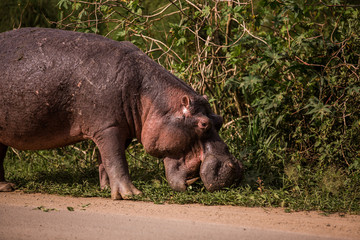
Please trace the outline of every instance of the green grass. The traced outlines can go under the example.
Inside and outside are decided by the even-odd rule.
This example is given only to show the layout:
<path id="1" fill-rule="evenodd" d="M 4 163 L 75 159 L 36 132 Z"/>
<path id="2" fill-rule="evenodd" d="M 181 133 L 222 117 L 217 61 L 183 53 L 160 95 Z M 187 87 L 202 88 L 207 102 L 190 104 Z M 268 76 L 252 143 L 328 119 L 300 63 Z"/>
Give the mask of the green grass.
<path id="1" fill-rule="evenodd" d="M 332 181 L 328 172 L 327 174 L 330 189 L 334 184 L 339 192 L 332 192 L 322 185 L 305 187 L 284 187 L 268 186 L 259 178 L 255 181 L 250 180 L 253 178 L 251 169 L 246 175 L 242 185 L 211 193 L 206 190 L 200 181 L 193 185 L 184 193 L 175 192 L 168 186 L 164 173 L 164 167 L 160 159 L 153 158 L 144 153 L 141 145 L 134 145 L 127 150 L 127 155 L 134 184 L 143 192 L 142 196 L 133 197 L 135 201 L 149 201 L 158 204 L 169 203 L 184 204 L 227 205 L 255 207 L 283 207 L 287 211 L 310 210 L 318 210 L 326 212 L 341 212 L 359 214 L 360 212 L 358 188 L 354 189 L 344 189 Z M 82 197 L 99 197 L 110 198 L 110 190 L 101 191 L 99 185 L 96 156 L 93 143 L 84 143 L 53 150 L 43 151 L 23 151 L 9 150 L 5 162 L 6 178 L 17 185 L 18 189 L 28 193 L 44 193 Z M 359 181 L 358 175 L 356 179 L 345 178 L 348 185 Z"/>

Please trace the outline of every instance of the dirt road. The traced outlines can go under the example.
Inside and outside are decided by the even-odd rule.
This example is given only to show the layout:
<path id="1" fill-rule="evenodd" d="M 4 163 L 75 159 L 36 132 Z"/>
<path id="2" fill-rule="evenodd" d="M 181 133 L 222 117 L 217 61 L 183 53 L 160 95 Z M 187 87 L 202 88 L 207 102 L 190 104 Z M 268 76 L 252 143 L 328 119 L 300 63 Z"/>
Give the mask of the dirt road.
<path id="1" fill-rule="evenodd" d="M 156 205 L 152 203 L 129 201 L 114 201 L 102 198 L 78 198 L 41 194 L 26 194 L 19 192 L 13 193 L 0 193 L 0 240 L 23 239 L 105 239 L 200 239 L 264 239 L 268 240 L 275 239 L 360 239 L 360 216 L 354 215 L 341 216 L 337 215 L 324 216 L 316 212 L 285 213 L 283 209 L 251 208 L 224 206 L 178 205 Z"/>

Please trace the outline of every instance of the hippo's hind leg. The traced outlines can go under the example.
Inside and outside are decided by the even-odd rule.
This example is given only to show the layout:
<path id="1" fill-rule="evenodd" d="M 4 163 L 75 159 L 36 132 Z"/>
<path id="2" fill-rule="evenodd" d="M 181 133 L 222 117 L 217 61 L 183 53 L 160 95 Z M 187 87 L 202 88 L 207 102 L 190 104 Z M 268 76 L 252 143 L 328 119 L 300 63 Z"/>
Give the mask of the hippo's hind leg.
<path id="1" fill-rule="evenodd" d="M 13 191 L 15 186 L 14 184 L 10 183 L 5 181 L 5 175 L 4 168 L 3 164 L 7 149 L 7 146 L 4 145 L 0 143 L 0 192 L 6 192 Z"/>
<path id="2" fill-rule="evenodd" d="M 103 190 L 109 187 L 110 187 L 110 183 L 108 175 L 105 169 L 105 167 L 103 163 L 102 162 L 101 156 L 99 151 L 95 151 L 97 152 L 97 157 L 99 165 L 99 177 L 101 190 Z"/>

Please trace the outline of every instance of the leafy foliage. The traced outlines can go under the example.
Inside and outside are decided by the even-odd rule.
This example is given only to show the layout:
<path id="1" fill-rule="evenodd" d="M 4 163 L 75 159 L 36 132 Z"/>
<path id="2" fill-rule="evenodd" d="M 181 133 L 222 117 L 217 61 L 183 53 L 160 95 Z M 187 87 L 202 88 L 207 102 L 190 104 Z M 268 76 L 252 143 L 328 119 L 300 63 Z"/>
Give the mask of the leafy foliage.
<path id="1" fill-rule="evenodd" d="M 57 0 L 7 0 L 5 1 L 0 1 L 0 32 L 22 27 L 55 27 L 49 21 L 56 21 L 58 12 L 56 6 Z"/>
<path id="2" fill-rule="evenodd" d="M 137 160 L 131 163 L 132 174 L 150 200 L 157 201 L 191 202 L 245 205 L 271 205 L 305 209 L 319 209 L 333 211 L 359 211 L 360 193 L 360 81 L 359 77 L 360 55 L 360 27 L 359 14 L 360 6 L 356 1 L 334 0 L 312 1 L 277 0 L 209 1 L 202 0 L 154 1 L 92 1 L 58 0 L 59 18 L 55 25 L 60 28 L 101 34 L 117 40 L 129 40 L 144 50 L 148 55 L 188 83 L 200 93 L 208 96 L 215 112 L 224 116 L 225 123 L 221 134 L 230 147 L 235 156 L 242 160 L 247 168 L 243 186 L 204 197 L 201 185 L 195 185 L 188 195 L 173 193 L 165 186 L 161 163 L 153 158 L 150 162 L 136 144 L 129 150 Z M 217 197 L 227 199 L 221 202 Z"/>

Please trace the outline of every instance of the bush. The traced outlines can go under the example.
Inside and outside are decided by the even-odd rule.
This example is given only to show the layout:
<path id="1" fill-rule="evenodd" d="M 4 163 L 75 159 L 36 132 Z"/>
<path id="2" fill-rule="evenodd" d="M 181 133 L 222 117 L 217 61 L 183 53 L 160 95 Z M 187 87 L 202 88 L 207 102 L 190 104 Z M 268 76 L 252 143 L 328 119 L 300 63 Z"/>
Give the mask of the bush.
<path id="1" fill-rule="evenodd" d="M 56 25 L 49 22 L 51 21 L 57 21 L 57 11 L 56 4 L 58 0 L 7 0 L 5 1 L 0 1 L 0 32 L 2 32 L 22 27 L 53 27 Z"/>

